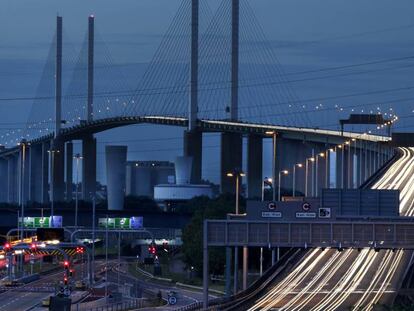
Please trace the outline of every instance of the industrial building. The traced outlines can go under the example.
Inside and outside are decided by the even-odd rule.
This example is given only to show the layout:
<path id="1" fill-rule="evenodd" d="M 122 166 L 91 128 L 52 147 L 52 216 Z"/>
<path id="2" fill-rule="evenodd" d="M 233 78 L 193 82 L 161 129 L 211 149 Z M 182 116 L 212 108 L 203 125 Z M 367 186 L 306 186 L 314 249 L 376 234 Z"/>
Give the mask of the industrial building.
<path id="1" fill-rule="evenodd" d="M 173 163 L 166 161 L 128 161 L 126 165 L 126 195 L 139 196 L 145 196 L 154 198 L 154 187 L 159 184 L 175 184 L 175 171 Z"/>

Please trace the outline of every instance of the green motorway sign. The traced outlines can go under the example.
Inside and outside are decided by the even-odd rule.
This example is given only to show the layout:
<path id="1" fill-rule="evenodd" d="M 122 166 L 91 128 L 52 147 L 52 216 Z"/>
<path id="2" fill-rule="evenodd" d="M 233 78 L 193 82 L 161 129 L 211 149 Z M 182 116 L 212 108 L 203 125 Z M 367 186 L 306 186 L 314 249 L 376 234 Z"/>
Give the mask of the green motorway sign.
<path id="1" fill-rule="evenodd" d="M 128 218 L 99 218 L 98 221 L 98 227 L 102 228 L 115 229 L 139 229 L 143 227 L 143 218 L 141 217 L 132 217 Z"/>
<path id="2" fill-rule="evenodd" d="M 24 217 L 23 222 L 24 229 L 25 228 L 48 228 L 52 227 L 51 218 L 52 217 Z M 61 227 L 62 225 L 62 217 L 60 216 L 54 216 L 53 218 L 54 220 L 53 227 Z M 22 220 L 20 216 L 19 220 L 19 224 L 21 227 Z"/>

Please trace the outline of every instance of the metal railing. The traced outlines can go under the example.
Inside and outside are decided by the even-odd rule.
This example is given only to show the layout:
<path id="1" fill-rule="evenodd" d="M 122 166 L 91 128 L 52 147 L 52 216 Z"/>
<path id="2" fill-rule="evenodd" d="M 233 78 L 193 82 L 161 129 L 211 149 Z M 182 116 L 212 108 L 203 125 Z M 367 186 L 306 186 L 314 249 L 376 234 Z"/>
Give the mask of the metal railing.
<path id="1" fill-rule="evenodd" d="M 142 299 L 136 299 L 120 302 L 110 304 L 106 304 L 101 306 L 96 306 L 97 302 L 98 301 L 94 301 L 86 303 L 79 303 L 75 305 L 72 305 L 71 310 L 74 311 L 123 311 L 136 309 L 143 308 L 144 306 L 145 299 L 141 298 Z"/>

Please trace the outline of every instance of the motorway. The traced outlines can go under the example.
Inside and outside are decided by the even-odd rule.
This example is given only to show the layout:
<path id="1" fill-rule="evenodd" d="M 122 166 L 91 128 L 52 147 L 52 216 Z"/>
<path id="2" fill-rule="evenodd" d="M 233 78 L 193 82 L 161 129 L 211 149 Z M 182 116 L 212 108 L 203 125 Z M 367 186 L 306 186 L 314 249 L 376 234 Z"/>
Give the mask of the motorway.
<path id="1" fill-rule="evenodd" d="M 303 260 L 297 263 L 293 269 L 282 278 L 272 283 L 265 293 L 252 304 L 248 310 L 282 310 L 297 311 L 301 310 L 322 311 L 345 310 L 373 310 L 375 306 L 392 304 L 400 286 L 405 273 L 409 267 L 414 253 L 409 250 L 382 250 L 378 252 L 372 249 L 363 249 L 359 251 L 355 249 L 346 249 L 341 252 L 335 249 L 313 249 L 308 251 Z M 400 189 L 400 211 L 402 215 L 414 216 L 414 148 L 401 148 L 402 155 L 371 188 L 376 189 Z"/>

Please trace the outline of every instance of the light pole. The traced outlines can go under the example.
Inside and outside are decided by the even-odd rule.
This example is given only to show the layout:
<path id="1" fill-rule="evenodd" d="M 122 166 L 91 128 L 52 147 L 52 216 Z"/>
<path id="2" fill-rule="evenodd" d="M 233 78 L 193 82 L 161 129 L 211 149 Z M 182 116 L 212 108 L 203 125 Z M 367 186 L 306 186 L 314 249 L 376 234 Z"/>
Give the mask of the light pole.
<path id="1" fill-rule="evenodd" d="M 325 158 L 325 153 L 322 152 L 316 155 L 316 172 L 316 175 L 315 180 L 316 185 L 315 188 L 315 194 L 314 192 L 315 197 L 318 197 L 319 192 L 318 189 L 318 178 L 319 162 L 319 158 Z"/>
<path id="2" fill-rule="evenodd" d="M 352 162 L 352 166 L 350 169 L 351 180 L 351 188 L 356 188 L 356 183 L 358 183 L 353 181 L 355 181 L 357 176 L 354 179 L 354 175 L 357 174 L 354 170 L 354 164 L 356 160 L 357 146 L 357 140 L 356 138 L 352 138 L 351 140 L 350 147 L 350 154 L 352 150 L 352 141 L 354 144 L 354 150 L 352 154 L 352 159 L 351 164 Z"/>
<path id="3" fill-rule="evenodd" d="M 93 268 L 91 272 L 92 276 L 92 283 L 96 282 L 95 281 L 94 269 L 95 265 L 95 227 L 96 201 L 95 195 L 92 195 L 92 206 L 93 210 L 92 217 L 92 266 Z"/>
<path id="4" fill-rule="evenodd" d="M 275 181 L 276 177 L 276 151 L 277 133 L 274 131 L 268 131 L 264 134 L 269 135 L 273 136 L 272 137 L 272 148 L 273 152 L 272 161 L 272 180 Z M 273 188 L 273 201 L 277 200 L 276 199 L 276 190 L 274 186 Z"/>
<path id="5" fill-rule="evenodd" d="M 272 186 L 273 188 L 273 182 L 272 178 L 265 177 L 263 181 L 262 182 L 262 203 L 264 200 L 265 188 L 266 184 Z M 260 276 L 262 276 L 263 272 L 263 247 L 260 247 Z"/>
<path id="6" fill-rule="evenodd" d="M 285 175 L 287 175 L 289 173 L 288 170 L 281 170 L 283 171 L 279 171 L 278 178 L 278 201 L 281 201 L 281 178 L 282 174 Z"/>
<path id="7" fill-rule="evenodd" d="M 235 214 L 238 215 L 239 213 L 239 191 L 240 183 L 239 179 L 245 176 L 245 173 L 242 171 L 237 169 L 235 170 L 226 174 L 226 176 L 231 178 L 235 177 L 236 185 L 236 195 Z M 238 289 L 238 247 L 235 247 L 234 266 L 234 294 L 236 294 Z"/>
<path id="8" fill-rule="evenodd" d="M 344 149 L 343 145 L 339 145 L 338 144 L 337 149 L 341 149 L 341 171 L 340 169 L 341 173 L 341 187 L 343 190 L 344 184 Z M 338 157 L 336 157 L 337 159 L 338 161 Z"/>
<path id="9" fill-rule="evenodd" d="M 25 199 L 25 194 L 24 190 L 25 186 L 25 172 L 26 152 L 27 146 L 29 145 L 26 140 L 22 140 L 19 144 L 21 148 L 21 159 L 20 168 L 21 166 L 20 175 L 20 201 L 21 209 L 20 216 L 22 221 L 21 222 L 21 235 L 20 233 L 21 242 L 23 242 L 24 225 Z"/>
<path id="10" fill-rule="evenodd" d="M 348 165 L 346 174 L 347 178 L 347 189 L 350 189 L 351 187 L 351 143 L 350 141 L 346 141 L 344 144 L 344 152 L 347 145 L 348 147 L 348 151 L 347 163 L 347 167 Z M 344 174 L 345 176 L 345 173 Z"/>
<path id="11" fill-rule="evenodd" d="M 265 177 L 263 181 L 262 182 L 262 201 L 264 201 L 265 193 L 265 188 L 266 184 L 271 186 L 272 188 L 273 186 L 273 182 L 272 178 Z"/>
<path id="12" fill-rule="evenodd" d="M 75 206 L 75 226 L 76 230 L 78 226 L 78 202 L 79 184 L 79 168 L 80 160 L 84 158 L 78 153 L 74 156 L 74 158 L 76 161 L 76 181 Z"/>
<path id="13" fill-rule="evenodd" d="M 238 215 L 239 213 L 239 197 L 240 179 L 245 176 L 247 175 L 242 171 L 237 169 L 236 170 L 226 173 L 227 177 L 235 177 L 236 185 L 236 195 L 235 214 Z"/>
<path id="14" fill-rule="evenodd" d="M 308 161 L 314 162 L 316 160 L 313 157 L 305 159 L 305 197 L 308 197 L 308 170 L 309 172 L 308 165 Z"/>
<path id="15" fill-rule="evenodd" d="M 325 188 L 330 188 L 330 165 L 331 153 L 335 152 L 333 148 L 331 148 L 326 151 L 325 174 Z"/>
<path id="16" fill-rule="evenodd" d="M 293 178 L 292 192 L 292 196 L 295 197 L 296 193 L 296 167 L 301 168 L 303 167 L 303 164 L 299 163 L 298 163 L 294 165 L 293 166 L 293 173 L 292 180 Z"/>
<path id="17" fill-rule="evenodd" d="M 19 144 L 21 148 L 20 179 L 20 204 L 21 206 L 20 217 L 18 215 L 18 225 L 19 223 L 19 217 L 20 219 L 21 217 L 20 226 L 21 230 L 20 235 L 21 243 L 23 243 L 24 235 L 24 226 L 25 198 L 25 194 L 24 190 L 25 186 L 25 172 L 26 152 L 27 146 L 28 144 L 26 140 L 22 140 Z M 23 272 L 23 259 L 21 255 L 19 258 L 19 263 L 21 271 Z"/>

